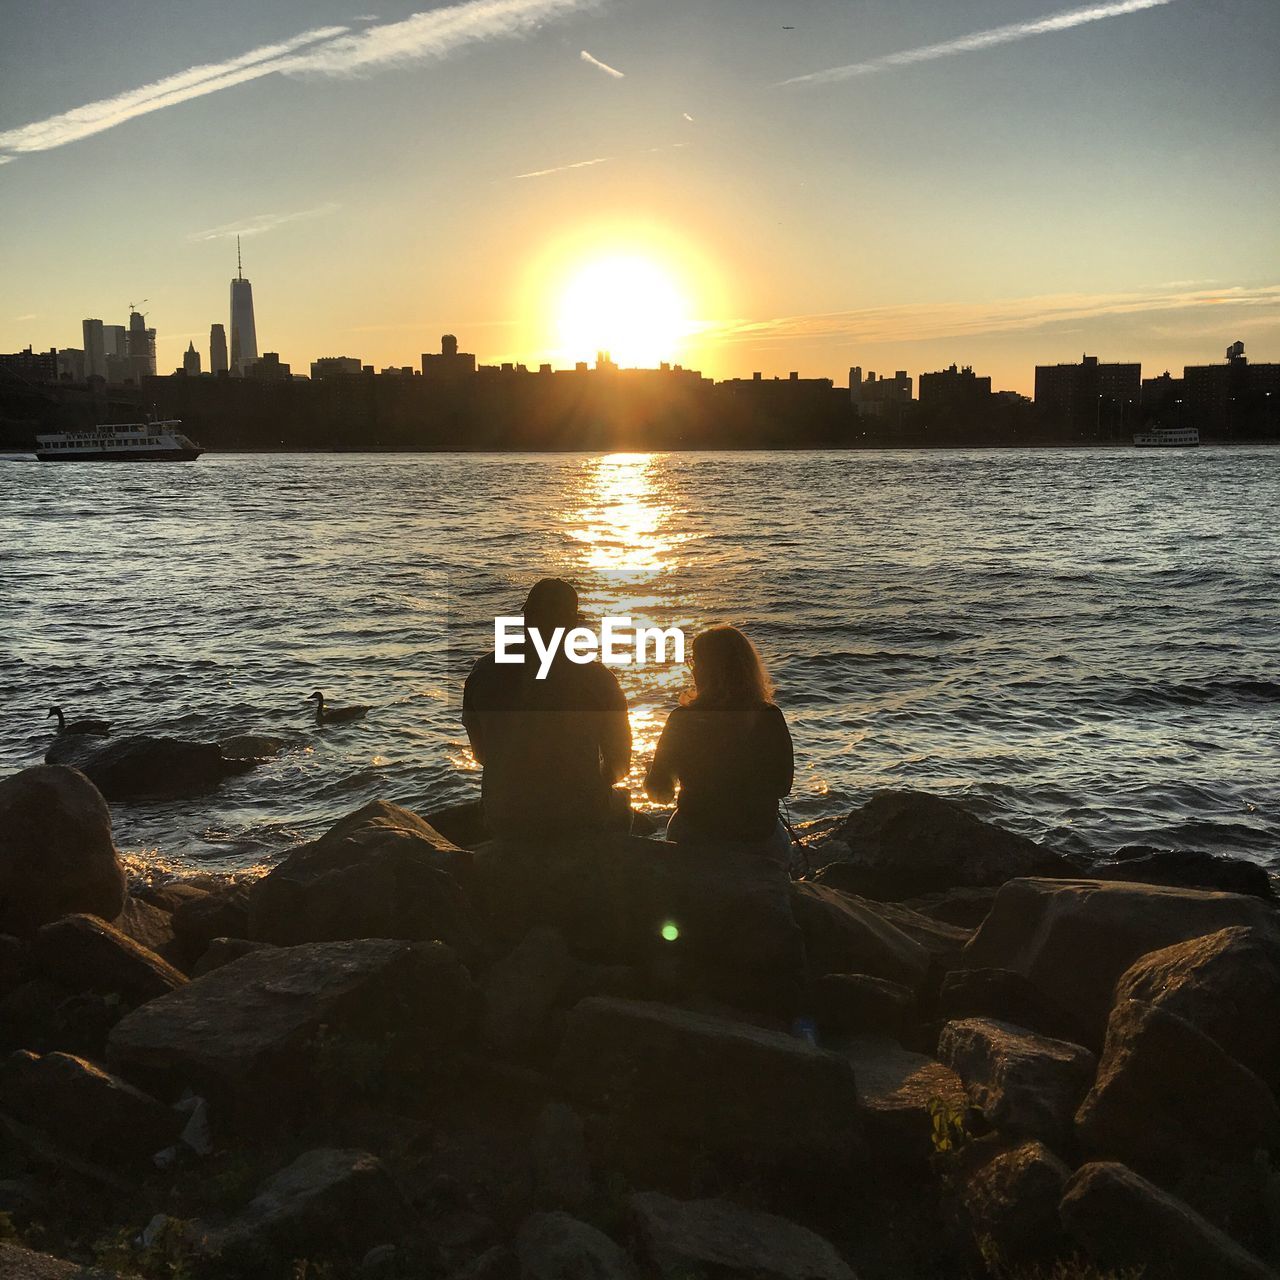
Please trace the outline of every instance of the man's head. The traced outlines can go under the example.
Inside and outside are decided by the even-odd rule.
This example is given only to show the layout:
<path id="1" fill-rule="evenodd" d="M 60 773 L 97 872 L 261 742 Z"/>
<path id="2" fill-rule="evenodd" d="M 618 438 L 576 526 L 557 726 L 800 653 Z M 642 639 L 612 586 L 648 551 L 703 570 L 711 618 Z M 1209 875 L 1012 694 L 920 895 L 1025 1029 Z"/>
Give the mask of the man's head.
<path id="1" fill-rule="evenodd" d="M 526 626 L 537 629 L 540 633 L 547 634 L 559 626 L 567 630 L 580 624 L 581 618 L 578 608 L 578 598 L 575 587 L 560 578 L 544 578 L 535 583 L 529 592 L 523 610 Z"/>

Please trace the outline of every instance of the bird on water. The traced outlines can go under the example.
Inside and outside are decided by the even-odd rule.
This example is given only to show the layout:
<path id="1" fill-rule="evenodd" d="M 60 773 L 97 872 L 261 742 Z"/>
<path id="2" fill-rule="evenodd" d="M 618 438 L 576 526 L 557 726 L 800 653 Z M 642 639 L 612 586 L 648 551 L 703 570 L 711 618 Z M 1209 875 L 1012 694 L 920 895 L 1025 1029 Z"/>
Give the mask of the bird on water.
<path id="1" fill-rule="evenodd" d="M 93 718 L 84 718 L 67 723 L 63 710 L 58 706 L 51 706 L 48 711 L 46 719 L 56 716 L 58 723 L 57 733 L 96 736 L 109 736 L 111 727 L 109 721 Z"/>
<path id="2" fill-rule="evenodd" d="M 330 707 L 326 705 L 324 693 L 315 690 L 308 698 L 316 702 L 316 711 L 315 716 L 317 724 L 340 723 L 349 722 L 363 718 L 371 708 L 365 705 L 336 706 Z"/>

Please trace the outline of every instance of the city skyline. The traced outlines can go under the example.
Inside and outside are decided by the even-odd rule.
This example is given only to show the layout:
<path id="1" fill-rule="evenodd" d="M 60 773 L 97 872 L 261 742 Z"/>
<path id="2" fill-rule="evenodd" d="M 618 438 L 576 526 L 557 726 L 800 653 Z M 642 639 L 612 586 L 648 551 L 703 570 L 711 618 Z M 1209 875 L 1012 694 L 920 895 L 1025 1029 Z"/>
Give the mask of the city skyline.
<path id="1" fill-rule="evenodd" d="M 980 367 L 998 387 L 1031 394 L 1034 365 L 1077 360 L 1083 349 L 1156 372 L 1214 359 L 1238 337 L 1256 360 L 1275 360 L 1280 343 L 1277 307 L 1272 57 L 1280 15 L 1256 0 L 1212 11 L 1192 0 L 1141 0 L 1063 9 L 1033 2 L 898 6 L 703 4 L 487 0 L 355 19 L 333 4 L 275 6 L 269 14 L 235 3 L 215 33 L 147 4 L 77 10 L 78 40 L 49 42 L 45 23 L 15 11 L 0 65 L 0 187 L 7 206 L 0 350 L 78 346 L 80 317 L 125 314 L 127 300 L 145 294 L 161 372 L 181 366 L 188 342 L 207 352 L 210 323 L 222 321 L 236 235 L 242 235 L 256 294 L 259 345 L 300 370 L 319 355 L 354 354 L 376 367 L 412 365 L 439 332 L 464 332 L 480 363 L 571 364 L 622 345 L 726 379 L 751 374 L 840 378 L 851 363 L 887 371 Z M 640 299 L 639 321 L 608 299 Z M 85 190 L 94 192 L 87 243 Z"/>

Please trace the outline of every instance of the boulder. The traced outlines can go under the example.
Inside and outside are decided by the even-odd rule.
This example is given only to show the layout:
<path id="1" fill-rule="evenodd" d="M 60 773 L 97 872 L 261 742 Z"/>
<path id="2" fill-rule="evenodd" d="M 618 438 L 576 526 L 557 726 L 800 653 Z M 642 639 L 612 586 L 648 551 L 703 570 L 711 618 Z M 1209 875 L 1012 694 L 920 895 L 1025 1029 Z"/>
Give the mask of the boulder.
<path id="1" fill-rule="evenodd" d="M 269 735 L 255 734 L 241 734 L 222 739 L 218 744 L 224 757 L 231 760 L 251 760 L 256 762 L 274 757 L 289 744 L 286 739 Z"/>
<path id="2" fill-rule="evenodd" d="M 198 742 L 172 738 L 135 735 L 105 739 L 79 736 L 56 739 L 46 759 L 56 754 L 58 764 L 71 765 L 80 770 L 99 790 L 108 801 L 125 801 L 146 798 L 165 798 L 192 794 L 214 788 L 226 777 L 250 770 L 258 760 L 226 757 L 217 742 Z"/>
<path id="3" fill-rule="evenodd" d="M 689 994 L 709 995 L 743 1007 L 778 1010 L 794 1005 L 804 974 L 804 944 L 791 909 L 789 878 L 783 868 L 733 848 L 690 850 L 662 842 L 629 837 L 603 836 L 545 843 L 493 842 L 477 848 L 469 888 L 493 935 L 513 945 L 534 928 L 556 928 L 576 957 L 601 964 L 635 966 L 656 974 L 664 984 Z"/>
<path id="4" fill-rule="evenodd" d="M 133 1011 L 112 1028 L 107 1057 L 114 1070 L 143 1087 L 176 1092 L 185 1084 L 247 1122 L 267 1117 L 284 1120 L 340 1089 L 360 1093 L 388 1078 L 406 1078 L 439 1063 L 441 1054 L 458 1043 L 473 1016 L 473 996 L 469 976 L 452 951 L 441 944 L 386 940 L 360 940 L 255 951 Z"/>
<path id="5" fill-rule="evenodd" d="M 1276 896 L 1266 869 L 1256 863 L 1201 851 L 1157 849 L 1149 846 L 1136 845 L 1119 848 L 1111 856 L 1112 860 L 1096 864 L 1089 873 L 1097 878 L 1230 892 L 1253 896 L 1275 902 Z"/>
<path id="6" fill-rule="evenodd" d="M 1280 931 L 1235 926 L 1146 954 L 1122 975 L 1115 989 L 1116 1004 L 1132 999 L 1162 1008 L 1181 1017 L 1215 1040 L 1225 1052 L 1265 1080 L 1280 1096 Z"/>
<path id="7" fill-rule="evenodd" d="M 201 1252 L 217 1259 L 218 1266 L 252 1268 L 235 1274 L 264 1274 L 263 1264 L 334 1253 L 358 1259 L 371 1247 L 405 1232 L 411 1220 L 405 1200 L 382 1162 L 366 1151 L 325 1148 L 306 1152 L 263 1183 L 248 1206 L 224 1227 L 197 1226 L 195 1234 L 203 1236 Z"/>
<path id="8" fill-rule="evenodd" d="M 199 977 L 252 952 L 271 948 L 272 944 L 237 938 L 215 938 L 210 943 L 192 969 L 192 976 Z"/>
<path id="9" fill-rule="evenodd" d="M 964 1173 L 958 1196 L 967 1229 L 976 1243 L 994 1248 L 1002 1267 L 1023 1267 L 1043 1262 L 1058 1254 L 1062 1240 L 1058 1209 L 1071 1170 L 1042 1143 L 1032 1140 L 999 1152 Z"/>
<path id="10" fill-rule="evenodd" d="M 484 823 L 482 806 L 479 801 L 471 801 L 432 810 L 425 815 L 425 821 L 430 827 L 460 849 L 471 850 L 490 838 Z"/>
<path id="11" fill-rule="evenodd" d="M 855 973 L 823 975 L 810 985 L 806 1001 L 809 1012 L 823 1036 L 858 1034 L 879 1034 L 901 1040 L 915 1009 L 915 999 L 911 989 L 888 980 Z"/>
<path id="12" fill-rule="evenodd" d="M 134 895 L 172 916 L 185 902 L 206 897 L 217 888 L 222 888 L 222 882 L 210 878 L 192 879 L 173 878 L 160 883 L 142 885 L 133 890 Z"/>
<path id="13" fill-rule="evenodd" d="M 126 900 L 123 910 L 111 923 L 115 929 L 147 950 L 167 960 L 173 955 L 175 938 L 171 913 L 141 898 L 130 895 Z"/>
<path id="14" fill-rule="evenodd" d="M 448 869 L 466 856 L 408 810 L 379 800 L 346 817 L 318 840 L 294 849 L 275 869 L 251 884 L 248 893 L 248 931 L 245 936 L 279 945 L 373 937 L 445 941 L 466 957 L 478 950 L 467 902 Z"/>
<path id="15" fill-rule="evenodd" d="M 939 1056 L 964 1082 L 970 1101 L 992 1126 L 1014 1136 L 1040 1139 L 1059 1151 L 1069 1146 L 1075 1113 L 1094 1080 L 1098 1060 L 1089 1050 L 1068 1042 L 1052 1039 L 1002 1021 L 973 1018 L 946 1023 L 939 1038 Z"/>
<path id="16" fill-rule="evenodd" d="M 931 1057 L 905 1049 L 887 1037 L 862 1035 L 843 1042 L 840 1049 L 853 1066 L 868 1148 L 886 1165 L 907 1169 L 923 1169 L 933 1152 L 934 1109 L 939 1109 L 950 1115 L 963 1115 L 968 1104 L 965 1089 L 956 1073 Z"/>
<path id="17" fill-rule="evenodd" d="M 0 1110 L 47 1135 L 58 1146 L 97 1163 L 145 1165 L 155 1153 L 175 1143 L 183 1127 L 183 1118 L 175 1111 L 83 1058 L 57 1052 L 41 1055 L 19 1051 L 0 1063 Z"/>
<path id="18" fill-rule="evenodd" d="M 964 951 L 963 968 L 1010 968 L 1029 978 L 1041 991 L 1062 1006 L 1079 1022 L 1091 1049 L 1101 1043 L 1116 981 L 1131 964 L 1147 952 L 1230 926 L 1275 927 L 1276 910 L 1256 897 L 1120 882 L 1079 879 L 1021 879 L 1001 887 L 991 912 Z"/>
<path id="19" fill-rule="evenodd" d="M 546 1104 L 537 1119 L 531 1144 L 534 1198 L 540 1207 L 573 1211 L 581 1208 L 591 1196 L 592 1179 L 582 1118 L 571 1108 L 562 1103 Z"/>
<path id="20" fill-rule="evenodd" d="M 1097 1162 L 1081 1166 L 1066 1184 L 1059 1215 L 1069 1238 L 1103 1267 L 1136 1268 L 1146 1280 L 1275 1280 L 1276 1273 L 1187 1206 L 1118 1162 Z"/>
<path id="21" fill-rule="evenodd" d="M 902 905 L 922 914 L 946 923 L 968 929 L 976 929 L 986 917 L 994 901 L 998 886 L 981 887 L 958 887 L 933 894 L 924 895 L 905 900 Z M 834 864 L 831 870 L 836 872 L 841 864 Z"/>
<path id="22" fill-rule="evenodd" d="M 220 937 L 243 938 L 248 935 L 249 925 L 248 899 L 249 885 L 244 882 L 226 883 L 213 891 L 183 896 L 173 911 L 172 918 L 176 947 L 180 950 L 182 962 L 189 968 L 199 959 L 213 940 Z"/>
<path id="23" fill-rule="evenodd" d="M 973 1017 L 990 1018 L 1010 1023 L 1052 1038 L 1078 1043 L 1085 1033 L 1070 1015 L 1021 974 L 1006 968 L 955 969 L 944 976 L 938 996 L 938 1016 L 943 1022 Z"/>
<path id="24" fill-rule="evenodd" d="M 481 1032 L 486 1044 L 505 1053 L 528 1048 L 543 1029 L 550 1011 L 566 987 L 575 966 L 562 936 L 555 929 L 534 929 L 512 951 L 492 966 L 484 981 Z"/>
<path id="25" fill-rule="evenodd" d="M 1092 1156 L 1119 1160 L 1162 1183 L 1214 1160 L 1229 1164 L 1252 1162 L 1256 1150 L 1280 1151 L 1280 1108 L 1270 1090 L 1256 1075 L 1230 1057 L 1213 1039 L 1165 1008 L 1126 999 L 1112 1011 L 1096 1084 L 1080 1107 L 1075 1124 L 1082 1149 Z"/>
<path id="26" fill-rule="evenodd" d="M 613 1113 L 630 1132 L 653 1132 L 778 1162 L 840 1162 L 855 1154 L 859 1128 L 857 1088 L 852 1064 L 845 1058 L 788 1035 L 717 1016 L 694 1013 L 652 1003 L 593 997 L 582 1001 L 569 1013 L 555 1071 L 571 1095 L 588 1107 Z"/>
<path id="27" fill-rule="evenodd" d="M 623 1250 L 600 1230 L 563 1212 L 534 1213 L 525 1220 L 517 1235 L 516 1247 L 522 1280 L 638 1280 L 637 1270 Z"/>
<path id="28" fill-rule="evenodd" d="M 118 995 L 126 1006 L 137 1005 L 174 990 L 187 982 L 186 977 L 161 957 L 141 946 L 109 924 L 92 915 L 69 915 L 42 927 L 32 943 L 33 966 L 71 992 L 94 992 L 105 995 Z"/>
<path id="29" fill-rule="evenodd" d="M 666 1280 L 683 1280 L 688 1276 L 710 1275 L 729 1280 L 856 1280 L 854 1273 L 829 1242 L 808 1229 L 780 1216 L 743 1208 L 725 1199 L 681 1201 L 656 1192 L 633 1195 L 628 1202 L 638 1253 L 648 1274 Z"/>
<path id="30" fill-rule="evenodd" d="M 34 766 L 0 781 L 0 933 L 29 935 L 41 926 L 68 913 L 87 912 L 108 920 L 118 917 L 126 899 L 125 877 L 112 840 L 110 812 L 101 794 L 88 779 L 74 769 L 58 766 Z"/>
<path id="31" fill-rule="evenodd" d="M 954 967 L 973 934 L 972 929 L 953 924 L 915 911 L 903 903 L 862 899 L 865 906 L 895 928 L 921 945 L 930 956 L 932 969 L 939 974 Z"/>
<path id="32" fill-rule="evenodd" d="M 117 1274 L 71 1262 L 6 1242 L 0 1242 L 0 1275 L 7 1280 L 118 1280 Z"/>
<path id="33" fill-rule="evenodd" d="M 959 886 L 996 886 L 1017 877 L 1072 874 L 1073 868 L 1065 859 L 1025 838 L 980 820 L 956 802 L 916 791 L 881 791 L 811 847 L 811 858 L 824 863 L 822 879 L 835 887 L 869 898 L 898 901 Z"/>
<path id="34" fill-rule="evenodd" d="M 891 924 L 862 899 L 819 884 L 799 882 L 792 886 L 791 898 L 794 914 L 803 935 L 810 976 L 856 972 L 887 979 L 916 990 L 922 984 L 930 968 L 929 954 L 922 945 Z"/>

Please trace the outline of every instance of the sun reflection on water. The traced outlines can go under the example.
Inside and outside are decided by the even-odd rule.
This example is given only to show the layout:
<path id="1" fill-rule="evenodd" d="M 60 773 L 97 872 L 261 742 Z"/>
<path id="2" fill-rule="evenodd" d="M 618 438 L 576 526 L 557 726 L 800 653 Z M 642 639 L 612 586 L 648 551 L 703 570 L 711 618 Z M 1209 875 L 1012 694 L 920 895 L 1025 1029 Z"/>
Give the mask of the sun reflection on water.
<path id="1" fill-rule="evenodd" d="M 631 617 L 634 626 L 681 627 L 691 641 L 697 609 L 687 590 L 685 545 L 698 535 L 677 529 L 686 514 L 681 507 L 668 469 L 661 466 L 661 454 L 623 453 L 583 459 L 580 474 L 561 516 L 574 551 L 575 573 L 583 610 L 593 626 L 601 616 Z M 633 766 L 627 782 L 636 801 L 641 800 L 644 775 L 668 713 L 688 683 L 688 668 L 669 660 L 614 668 L 628 699 L 633 740 Z"/>

